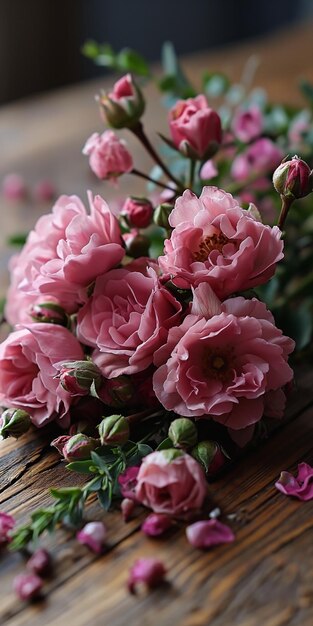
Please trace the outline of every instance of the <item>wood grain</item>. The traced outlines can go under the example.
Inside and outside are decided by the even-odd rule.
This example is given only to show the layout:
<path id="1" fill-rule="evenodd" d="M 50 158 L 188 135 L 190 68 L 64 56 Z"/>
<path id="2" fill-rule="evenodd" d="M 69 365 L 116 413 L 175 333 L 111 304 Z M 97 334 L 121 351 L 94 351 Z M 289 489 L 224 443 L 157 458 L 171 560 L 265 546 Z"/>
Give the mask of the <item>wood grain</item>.
<path id="1" fill-rule="evenodd" d="M 302 503 L 282 495 L 275 489 L 274 484 L 282 469 L 295 471 L 298 461 L 313 463 L 313 373 L 310 367 L 303 366 L 297 370 L 297 386 L 288 400 L 287 416 L 290 421 L 259 448 L 250 452 L 226 474 L 210 485 L 212 506 L 220 505 L 224 518 L 235 530 L 236 542 L 207 552 L 196 551 L 188 545 L 182 528 L 176 528 L 164 539 L 152 541 L 138 532 L 142 516 L 125 525 L 117 511 L 105 515 L 109 533 L 106 553 L 98 559 L 76 543 L 71 533 L 60 529 L 53 538 L 45 537 L 44 544 L 53 551 L 55 565 L 53 575 L 45 586 L 43 601 L 24 606 L 11 591 L 13 577 L 23 569 L 24 555 L 1 553 L 1 576 L 0 624 L 11 626 L 33 626 L 69 624 L 95 626 L 115 625 L 169 626 L 311 626 L 313 622 L 312 570 L 313 566 L 313 502 Z M 21 171 L 31 184 L 49 172 L 62 192 L 83 194 L 86 187 L 104 193 L 98 182 L 90 177 L 85 159 L 80 156 L 80 149 L 89 133 L 101 129 L 92 95 L 101 85 L 99 81 L 88 83 L 6 107 L 0 111 L 0 137 L 7 147 L 0 156 L 0 176 L 9 171 Z M 187 74 L 196 79 L 205 68 L 224 70 L 237 80 L 247 55 L 255 51 L 262 59 L 257 81 L 266 87 L 273 99 L 299 103 L 295 80 L 301 74 L 311 79 L 312 24 L 292 32 L 211 54 L 196 55 L 185 60 Z M 77 484 L 77 476 L 64 470 L 56 452 L 49 447 L 50 432 L 34 431 L 18 442 L 11 440 L 0 442 L 0 510 L 13 513 L 21 523 L 25 522 L 32 510 L 49 502 L 48 487 Z M 5 266 L 10 253 L 4 241 L 7 233 L 29 228 L 40 213 L 48 208 L 29 201 L 23 206 L 6 203 L 1 199 L 2 221 L 0 247 L 0 290 L 4 289 L 7 279 Z M 129 595 L 125 586 L 129 568 L 137 557 L 154 555 L 164 560 L 168 571 L 166 584 L 149 594 L 142 590 L 136 598 Z M 150 128 L 164 128 L 163 114 L 151 84 L 148 89 L 149 106 L 146 118 Z M 87 513 L 90 519 L 104 517 L 96 503 L 91 503 Z M 145 158 L 140 149 L 132 144 L 137 165 L 146 167 Z M 127 179 L 123 182 L 119 193 L 132 190 Z M 113 191 L 107 186 L 104 191 L 113 198 Z"/>

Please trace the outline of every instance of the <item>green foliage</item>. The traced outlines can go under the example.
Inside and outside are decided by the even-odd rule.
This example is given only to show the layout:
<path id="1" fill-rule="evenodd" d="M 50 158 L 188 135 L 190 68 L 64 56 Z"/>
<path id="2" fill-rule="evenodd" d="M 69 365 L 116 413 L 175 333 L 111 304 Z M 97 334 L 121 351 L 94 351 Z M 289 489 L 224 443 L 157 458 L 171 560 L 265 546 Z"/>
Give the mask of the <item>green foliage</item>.
<path id="1" fill-rule="evenodd" d="M 96 64 L 103 67 L 109 68 L 120 73 L 131 72 L 139 76 L 148 77 L 150 73 L 148 64 L 140 54 L 129 48 L 123 48 L 120 52 L 116 53 L 110 44 L 99 44 L 93 40 L 87 40 L 82 48 L 82 53 Z"/>

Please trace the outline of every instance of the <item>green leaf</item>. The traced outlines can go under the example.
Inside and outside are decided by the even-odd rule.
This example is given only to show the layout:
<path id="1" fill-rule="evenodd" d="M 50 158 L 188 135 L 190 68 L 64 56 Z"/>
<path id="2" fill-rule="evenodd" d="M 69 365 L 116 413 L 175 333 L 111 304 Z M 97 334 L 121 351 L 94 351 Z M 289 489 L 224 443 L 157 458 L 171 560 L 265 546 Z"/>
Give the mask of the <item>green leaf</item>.
<path id="1" fill-rule="evenodd" d="M 185 75 L 179 63 L 173 44 L 170 42 L 165 42 L 162 47 L 161 55 L 163 68 L 165 76 L 159 82 L 160 89 L 165 92 L 169 92 L 174 94 L 178 97 L 185 98 L 191 97 L 197 95 L 193 87 Z"/>
<path id="2" fill-rule="evenodd" d="M 105 489 L 98 491 L 98 499 L 101 506 L 105 511 L 108 511 L 111 505 L 112 499 L 112 483 L 108 483 Z"/>
<path id="3" fill-rule="evenodd" d="M 133 50 L 129 48 L 124 48 L 117 54 L 116 59 L 116 63 L 119 70 L 125 71 L 132 72 L 141 76 L 148 76 L 150 72 L 149 71 L 149 67 L 146 61 L 140 54 Z"/>
<path id="4" fill-rule="evenodd" d="M 95 472 L 92 468 L 92 462 L 89 458 L 89 460 L 70 462 L 70 463 L 66 465 L 66 468 L 72 471 L 73 471 L 84 474 L 90 474 Z"/>
<path id="5" fill-rule="evenodd" d="M 143 443 L 139 443 L 138 442 L 137 447 L 138 452 L 142 458 L 153 452 L 153 449 L 148 445 Z"/>
<path id="6" fill-rule="evenodd" d="M 28 233 L 15 233 L 7 238 L 7 244 L 9 245 L 22 247 L 26 242 L 28 235 Z"/>
<path id="7" fill-rule="evenodd" d="M 55 499 L 63 501 L 67 500 L 71 500 L 73 497 L 79 499 L 77 498 L 81 497 L 82 493 L 81 489 L 76 487 L 65 487 L 63 488 L 58 488 L 60 489 L 52 488 L 50 489 L 50 493 Z"/>
<path id="8" fill-rule="evenodd" d="M 210 73 L 206 72 L 203 77 L 203 84 L 205 93 L 212 98 L 220 97 L 225 94 L 229 87 L 229 80 L 227 76 L 221 73 Z"/>
<path id="9" fill-rule="evenodd" d="M 159 451 L 167 449 L 173 448 L 173 443 L 169 437 L 168 437 L 162 441 L 155 450 Z"/>

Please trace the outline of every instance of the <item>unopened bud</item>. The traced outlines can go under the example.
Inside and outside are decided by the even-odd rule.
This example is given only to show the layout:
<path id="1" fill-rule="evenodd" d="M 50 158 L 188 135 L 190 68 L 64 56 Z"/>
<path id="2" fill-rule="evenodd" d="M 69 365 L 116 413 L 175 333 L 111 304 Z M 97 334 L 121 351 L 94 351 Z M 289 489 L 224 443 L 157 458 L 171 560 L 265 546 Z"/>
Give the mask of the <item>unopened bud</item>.
<path id="1" fill-rule="evenodd" d="M 150 242 L 149 238 L 142 234 L 136 231 L 129 232 L 131 233 L 126 233 L 123 237 L 126 247 L 126 254 L 134 258 L 145 257 L 149 255 Z"/>
<path id="2" fill-rule="evenodd" d="M 33 320 L 37 322 L 45 323 L 49 323 L 61 325 L 66 327 L 68 323 L 68 317 L 65 311 L 61 306 L 56 303 L 52 302 L 45 302 L 41 303 L 36 303 L 31 306 L 29 313 Z"/>
<path id="3" fill-rule="evenodd" d="M 122 375 L 115 378 L 109 379 L 101 390 L 101 400 L 109 406 L 118 407 L 122 407 L 128 404 L 133 399 L 134 393 L 134 387 L 129 377 L 125 375 Z"/>
<path id="4" fill-rule="evenodd" d="M 107 94 L 101 94 L 99 98 L 100 109 L 105 121 L 113 128 L 117 129 L 126 128 L 130 128 L 136 125 L 139 121 L 145 109 L 145 102 L 141 90 L 131 75 L 127 74 L 114 84 L 113 91 Z"/>
<path id="5" fill-rule="evenodd" d="M 40 576 L 46 576 L 50 571 L 52 562 L 50 553 L 44 549 L 37 549 L 32 555 L 27 562 L 26 567 L 28 570 Z"/>
<path id="6" fill-rule="evenodd" d="M 145 228 L 150 225 L 153 214 L 153 206 L 151 202 L 145 198 L 133 197 L 128 197 L 125 202 L 122 209 L 122 215 L 126 217 L 128 223 L 131 227 L 138 228 Z"/>
<path id="7" fill-rule="evenodd" d="M 62 454 L 66 461 L 70 462 L 84 460 L 89 459 L 91 451 L 95 450 L 99 445 L 99 441 L 86 435 L 82 433 L 79 433 L 69 438 L 65 444 L 62 449 Z"/>
<path id="8" fill-rule="evenodd" d="M 169 216 L 173 209 L 173 204 L 169 203 L 163 203 L 161 204 L 155 208 L 153 219 L 154 223 L 159 226 L 167 230 L 169 229 Z"/>
<path id="9" fill-rule="evenodd" d="M 5 439 L 11 436 L 17 438 L 18 438 L 28 431 L 31 424 L 31 420 L 29 415 L 25 410 L 19 409 L 10 408 L 5 410 L 2 414 L 0 420 L 0 435 Z"/>
<path id="10" fill-rule="evenodd" d="M 218 471 L 224 464 L 227 458 L 226 454 L 218 443 L 210 440 L 206 440 L 198 443 L 193 449 L 191 453 L 194 458 L 203 466 L 207 475 L 212 475 Z"/>
<path id="11" fill-rule="evenodd" d="M 83 396 L 88 394 L 92 385 L 99 386 L 102 380 L 102 377 L 100 371 L 92 361 L 74 361 L 70 362 L 64 362 L 61 366 L 59 376 L 62 387 L 73 396 Z"/>
<path id="12" fill-rule="evenodd" d="M 178 448 L 189 448 L 195 446 L 198 437 L 197 432 L 197 428 L 192 420 L 184 417 L 173 420 L 171 424 L 168 432 L 168 436 L 171 440 L 174 446 Z"/>
<path id="13" fill-rule="evenodd" d="M 124 416 L 120 415 L 112 415 L 104 418 L 101 422 L 98 427 L 100 439 L 102 445 L 123 445 L 129 438 L 129 426 L 128 422 Z"/>
<path id="14" fill-rule="evenodd" d="M 304 197 L 313 191 L 313 178 L 312 171 L 307 163 L 295 155 L 291 160 L 282 162 L 275 171 L 273 177 L 273 185 L 278 193 L 285 198 L 296 199 Z"/>

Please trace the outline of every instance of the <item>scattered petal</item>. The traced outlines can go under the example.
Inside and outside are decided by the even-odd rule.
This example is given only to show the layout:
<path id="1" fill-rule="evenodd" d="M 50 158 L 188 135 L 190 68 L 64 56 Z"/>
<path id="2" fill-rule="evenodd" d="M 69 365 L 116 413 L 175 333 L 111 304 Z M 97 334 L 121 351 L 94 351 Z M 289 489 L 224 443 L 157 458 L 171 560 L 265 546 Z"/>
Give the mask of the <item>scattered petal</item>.
<path id="1" fill-rule="evenodd" d="M 26 567 L 29 570 L 33 573 L 38 575 L 43 576 L 47 575 L 50 571 L 51 567 L 51 556 L 47 550 L 43 549 L 37 549 L 33 554 L 27 562 Z"/>
<path id="2" fill-rule="evenodd" d="M 15 525 L 15 521 L 13 517 L 14 516 L 8 515 L 10 514 L 2 513 L 0 511 L 0 547 L 10 541 L 9 531 L 11 531 Z"/>
<path id="3" fill-rule="evenodd" d="M 103 550 L 107 534 L 106 528 L 102 522 L 90 522 L 85 525 L 84 528 L 77 533 L 76 537 L 79 543 L 85 545 L 92 550 L 95 554 L 101 554 Z"/>
<path id="4" fill-rule="evenodd" d="M 172 521 L 170 517 L 164 514 L 152 513 L 146 518 L 141 527 L 141 529 L 146 535 L 151 536 L 159 536 L 163 534 L 169 529 L 172 524 Z"/>
<path id="5" fill-rule="evenodd" d="M 154 558 L 141 558 L 136 561 L 130 570 L 129 574 L 128 583 L 127 583 L 130 593 L 135 594 L 136 592 L 136 585 L 139 583 L 143 583 L 150 589 L 157 587 L 163 582 L 166 572 L 166 570 L 162 562 Z"/>
<path id="6" fill-rule="evenodd" d="M 302 501 L 307 501 L 313 499 L 313 467 L 306 463 L 300 463 L 298 466 L 298 474 L 296 478 L 290 473 L 286 471 L 282 471 L 279 479 L 275 484 L 276 488 L 284 494 L 295 497 Z"/>
<path id="7" fill-rule="evenodd" d="M 219 544 L 228 543 L 234 541 L 235 537 L 231 529 L 227 525 L 223 524 L 216 519 L 209 519 L 211 520 L 200 521 L 190 525 L 186 529 L 187 538 L 190 544 L 197 548 L 208 548 Z"/>
<path id="8" fill-rule="evenodd" d="M 124 498 L 121 503 L 121 510 L 123 518 L 125 522 L 128 522 L 131 517 L 131 516 L 136 505 L 134 501 L 135 500 L 133 500 L 129 498 Z"/>
<path id="9" fill-rule="evenodd" d="M 43 585 L 43 582 L 41 578 L 35 574 L 31 573 L 24 573 L 16 576 L 13 582 L 13 589 L 17 596 L 22 600 L 31 600 L 39 596 Z"/>

